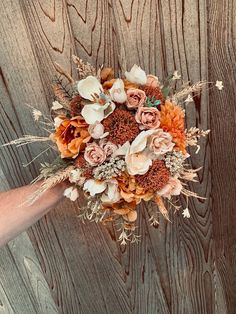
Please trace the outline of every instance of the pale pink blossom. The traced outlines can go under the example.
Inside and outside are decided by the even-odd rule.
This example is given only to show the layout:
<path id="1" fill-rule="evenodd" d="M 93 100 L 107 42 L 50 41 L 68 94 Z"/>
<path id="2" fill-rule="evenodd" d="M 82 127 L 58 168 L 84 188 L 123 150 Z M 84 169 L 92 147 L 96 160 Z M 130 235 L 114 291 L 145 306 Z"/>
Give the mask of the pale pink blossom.
<path id="1" fill-rule="evenodd" d="M 146 99 L 146 95 L 144 91 L 143 90 L 131 88 L 127 90 L 127 107 L 131 109 L 136 109 L 144 104 L 144 103 Z"/>
<path id="2" fill-rule="evenodd" d="M 115 146 L 115 144 L 111 142 L 106 140 L 107 139 L 103 139 L 99 141 L 99 145 L 105 152 L 107 157 L 108 156 L 113 155 L 113 154 L 118 148 L 116 144 Z"/>
<path id="3" fill-rule="evenodd" d="M 171 177 L 169 180 L 169 181 L 166 186 L 165 186 L 160 190 L 158 191 L 158 195 L 161 196 L 165 197 L 169 199 L 174 195 L 180 195 L 182 188 L 182 186 L 181 181 L 174 177 Z"/>
<path id="4" fill-rule="evenodd" d="M 149 149 L 156 155 L 162 155 L 172 150 L 175 145 L 176 144 L 172 142 L 172 136 L 167 132 L 165 132 L 161 129 L 157 129 L 154 134 L 150 135 L 149 140 Z"/>
<path id="5" fill-rule="evenodd" d="M 85 149 L 84 157 L 87 162 L 92 166 L 96 166 L 101 164 L 105 161 L 106 157 L 106 153 L 105 152 L 98 144 L 94 143 L 88 143 Z"/>
<path id="6" fill-rule="evenodd" d="M 140 125 L 140 129 L 157 129 L 160 125 L 160 114 L 159 110 L 153 107 L 139 107 L 137 112 L 136 113 L 135 118 L 138 124 L 139 123 Z"/>

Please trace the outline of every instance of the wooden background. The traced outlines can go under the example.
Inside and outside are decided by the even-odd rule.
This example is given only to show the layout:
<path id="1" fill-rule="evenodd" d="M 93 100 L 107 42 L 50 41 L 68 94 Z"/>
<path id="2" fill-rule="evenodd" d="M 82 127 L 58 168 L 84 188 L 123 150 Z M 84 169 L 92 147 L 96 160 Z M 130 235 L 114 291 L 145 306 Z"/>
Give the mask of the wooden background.
<path id="1" fill-rule="evenodd" d="M 137 63 L 147 71 L 165 77 L 176 69 L 181 72 L 185 80 L 195 81 L 205 79 L 210 81 L 223 80 L 225 88 L 222 92 L 214 91 L 202 95 L 201 103 L 188 106 L 187 125 L 212 129 L 209 141 L 202 141 L 202 149 L 198 155 L 192 154 L 191 162 L 194 167 L 205 166 L 199 174 L 199 184 L 191 184 L 191 188 L 206 197 L 206 201 L 192 200 L 190 204 L 191 216 L 189 220 L 183 219 L 181 212 L 175 214 L 171 223 L 162 222 L 157 230 L 149 226 L 145 207 L 140 207 L 139 231 L 142 236 L 142 244 L 122 247 L 116 242 L 114 228 L 93 224 L 82 225 L 76 217 L 78 213 L 77 205 L 65 201 L 29 230 L 0 250 L 0 313 L 40 314 L 63 313 L 116 313 L 218 313 L 236 313 L 236 220 L 235 165 L 236 143 L 235 128 L 236 112 L 235 108 L 236 92 L 235 86 L 236 74 L 236 1 L 232 0 L 26 0 L 0 0 L 0 141 L 3 143 L 26 134 L 35 134 L 39 133 L 25 104 L 33 105 L 47 113 L 52 101 L 50 85 L 56 73 L 52 61 L 56 61 L 75 75 L 71 59 L 73 53 L 97 66 L 103 64 L 115 67 L 117 74 L 126 63 L 128 68 Z M 38 161 L 26 168 L 21 165 L 30 161 L 43 148 L 38 145 L 17 149 L 11 147 L 0 150 L 0 186 L 2 190 L 26 184 L 38 173 Z M 45 156 L 42 160 L 53 157 Z"/>

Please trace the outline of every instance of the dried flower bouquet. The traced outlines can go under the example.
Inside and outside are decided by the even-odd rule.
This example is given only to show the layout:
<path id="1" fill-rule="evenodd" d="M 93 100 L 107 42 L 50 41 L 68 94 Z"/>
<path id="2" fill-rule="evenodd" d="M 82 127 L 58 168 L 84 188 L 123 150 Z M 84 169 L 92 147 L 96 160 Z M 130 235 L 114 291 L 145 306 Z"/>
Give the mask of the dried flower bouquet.
<path id="1" fill-rule="evenodd" d="M 80 209 L 80 218 L 100 222 L 116 221 L 119 226 L 120 233 L 119 238 L 122 244 L 138 241 L 135 222 L 138 214 L 137 205 L 141 202 L 152 202 L 156 204 L 151 215 L 150 223 L 154 225 L 159 223 L 159 212 L 168 220 L 169 204 L 175 208 L 179 208 L 172 199 L 182 194 L 186 197 L 188 205 L 188 196 L 199 197 L 197 194 L 186 189 L 186 181 L 196 181 L 196 170 L 190 169 L 186 161 L 189 156 L 187 146 L 197 146 L 197 153 L 200 147 L 198 143 L 199 138 L 207 135 L 210 130 L 202 131 L 195 127 L 185 130 L 185 112 L 183 108 L 186 103 L 193 102 L 193 98 L 209 83 L 199 82 L 193 85 L 183 84 L 182 88 L 175 90 L 176 80 L 181 80 L 181 76 L 176 71 L 162 84 L 155 75 L 147 75 L 139 66 L 134 65 L 129 72 L 125 72 L 123 78 L 115 78 L 113 68 L 100 68 L 97 72 L 94 67 L 75 56 L 72 57 L 78 69 L 80 80 L 76 81 L 56 63 L 57 70 L 70 82 L 70 92 L 67 91 L 59 79 L 53 86 L 55 100 L 52 105 L 50 119 L 35 108 L 32 112 L 34 120 L 50 130 L 50 137 L 42 137 L 26 135 L 7 144 L 25 145 L 30 143 L 50 141 L 50 145 L 58 151 L 59 156 L 51 163 L 45 162 L 42 166 L 40 174 L 34 181 L 43 180 L 39 189 L 27 202 L 33 202 L 37 199 L 48 189 L 62 181 L 69 180 L 71 185 L 65 190 L 64 195 L 74 202 L 79 196 L 79 190 L 83 191 L 87 201 L 86 207 Z M 183 212 L 184 217 L 191 217 L 187 207 Z M 221 81 L 217 81 L 216 86 L 221 90 L 223 86 Z"/>

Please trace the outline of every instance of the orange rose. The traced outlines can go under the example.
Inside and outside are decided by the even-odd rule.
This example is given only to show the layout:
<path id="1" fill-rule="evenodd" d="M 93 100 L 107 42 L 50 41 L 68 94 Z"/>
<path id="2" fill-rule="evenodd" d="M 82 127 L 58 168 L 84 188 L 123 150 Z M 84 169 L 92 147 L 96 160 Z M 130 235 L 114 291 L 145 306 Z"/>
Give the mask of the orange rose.
<path id="1" fill-rule="evenodd" d="M 88 125 L 82 117 L 78 116 L 71 119 L 64 118 L 57 128 L 55 134 L 54 132 L 53 137 L 56 142 L 58 149 L 61 153 L 61 158 L 75 158 L 79 153 L 81 151 L 85 148 L 85 144 L 90 140 L 90 135 L 88 131 Z"/>

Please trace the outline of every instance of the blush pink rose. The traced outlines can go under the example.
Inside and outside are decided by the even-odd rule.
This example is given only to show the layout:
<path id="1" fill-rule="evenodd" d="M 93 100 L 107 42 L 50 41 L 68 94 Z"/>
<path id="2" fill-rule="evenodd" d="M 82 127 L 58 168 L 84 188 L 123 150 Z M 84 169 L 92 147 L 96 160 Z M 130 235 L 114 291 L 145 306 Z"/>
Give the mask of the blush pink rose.
<path id="1" fill-rule="evenodd" d="M 180 195 L 182 189 L 182 185 L 180 181 L 176 178 L 172 177 L 169 180 L 169 181 L 166 186 L 165 185 L 162 189 L 158 191 L 158 195 L 165 197 L 169 199 L 174 195 Z"/>
<path id="2" fill-rule="evenodd" d="M 115 145 L 115 144 L 111 142 L 106 140 L 107 139 L 103 139 L 99 141 L 99 146 L 103 149 L 106 154 L 106 156 L 110 156 L 111 155 L 118 149 L 117 145 Z"/>
<path id="3" fill-rule="evenodd" d="M 106 157 L 106 153 L 105 152 L 100 146 L 95 143 L 88 143 L 85 149 L 84 157 L 87 162 L 92 166 L 96 166 L 101 164 L 105 161 Z"/>
<path id="4" fill-rule="evenodd" d="M 137 123 L 141 124 L 140 127 L 140 129 L 157 129 L 160 125 L 160 114 L 159 110 L 153 107 L 139 107 L 137 112 L 136 113 L 135 118 L 137 122 Z"/>
<path id="5" fill-rule="evenodd" d="M 144 91 L 139 89 L 128 89 L 127 92 L 127 107 L 131 109 L 136 109 L 144 104 L 146 97 L 146 95 Z"/>
<path id="6" fill-rule="evenodd" d="M 175 145 L 176 144 L 172 142 L 172 137 L 169 133 L 165 132 L 161 129 L 157 129 L 154 134 L 150 136 L 149 141 L 149 149 L 154 152 L 153 153 L 157 155 L 161 155 L 166 153 L 172 150 Z"/>

